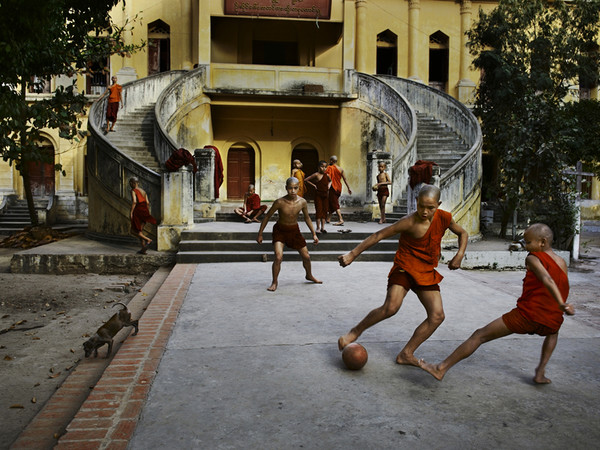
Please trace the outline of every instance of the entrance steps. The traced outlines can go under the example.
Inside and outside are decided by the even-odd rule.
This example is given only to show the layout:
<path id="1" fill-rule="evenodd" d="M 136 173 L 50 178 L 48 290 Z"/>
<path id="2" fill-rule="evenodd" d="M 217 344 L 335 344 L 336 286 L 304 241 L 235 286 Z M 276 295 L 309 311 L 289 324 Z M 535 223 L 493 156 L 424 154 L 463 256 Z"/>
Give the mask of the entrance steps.
<path id="1" fill-rule="evenodd" d="M 273 261 L 272 235 L 271 230 L 274 222 L 270 221 L 263 235 L 263 243 L 259 245 L 256 241 L 259 224 L 238 224 L 253 229 L 246 231 L 218 231 L 219 221 L 211 224 L 199 224 L 192 229 L 183 232 L 181 238 L 176 259 L 178 263 L 256 262 Z M 305 224 L 300 225 L 303 235 L 307 242 L 307 247 L 313 261 L 337 261 L 338 256 L 348 252 L 372 233 L 367 231 L 352 231 L 344 234 L 338 230 L 352 229 L 355 223 L 348 223 L 346 227 L 328 227 L 328 233 L 319 235 L 319 243 L 315 245 Z M 382 241 L 364 253 L 360 257 L 361 261 L 393 261 L 394 255 L 397 248 L 397 238 Z M 297 251 L 285 247 L 283 259 L 287 261 L 300 261 L 301 258 Z M 199 230 L 199 225 L 205 225 L 212 229 Z"/>
<path id="2" fill-rule="evenodd" d="M 24 227 L 32 225 L 26 200 L 19 200 L 11 205 L 7 205 L 3 213 L 0 213 L 0 234 L 12 234 L 23 230 Z M 34 200 L 34 206 L 36 210 L 43 210 L 47 208 L 48 200 Z"/>

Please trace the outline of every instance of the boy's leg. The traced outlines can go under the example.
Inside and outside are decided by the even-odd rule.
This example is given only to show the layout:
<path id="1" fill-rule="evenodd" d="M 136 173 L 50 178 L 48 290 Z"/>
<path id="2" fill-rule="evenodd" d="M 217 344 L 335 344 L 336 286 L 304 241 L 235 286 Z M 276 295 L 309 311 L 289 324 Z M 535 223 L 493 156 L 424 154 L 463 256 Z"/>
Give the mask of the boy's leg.
<path id="1" fill-rule="evenodd" d="M 284 246 L 283 242 L 277 241 L 273 243 L 274 251 L 274 260 L 272 266 L 272 284 L 267 290 L 271 291 L 275 291 L 278 286 L 278 277 L 280 270 L 282 260 L 283 256 L 283 250 Z"/>
<path id="2" fill-rule="evenodd" d="M 385 301 L 383 305 L 370 311 L 361 322 L 351 329 L 350 332 L 338 339 L 338 347 L 341 350 L 349 344 L 355 341 L 365 330 L 381 321 L 390 317 L 397 313 L 400 308 L 405 297 L 408 291 L 402 286 L 394 284 L 388 288 Z"/>
<path id="3" fill-rule="evenodd" d="M 306 274 L 306 279 L 315 283 L 321 284 L 322 282 L 314 277 L 312 274 L 310 256 L 306 246 L 298 250 L 298 251 L 302 259 L 303 264 Z"/>
<path id="4" fill-rule="evenodd" d="M 423 360 L 419 361 L 419 366 L 439 380 L 442 380 L 446 372 L 454 365 L 460 361 L 470 356 L 481 345 L 492 340 L 497 339 L 512 334 L 503 321 L 502 316 L 482 328 L 477 330 L 465 341 L 461 345 L 455 349 L 453 353 L 442 362 L 436 365 L 425 363 Z"/>
<path id="5" fill-rule="evenodd" d="M 419 346 L 432 335 L 443 321 L 445 317 L 443 307 L 441 295 L 439 291 L 435 290 L 428 291 L 420 290 L 415 292 L 427 313 L 427 318 L 416 328 L 412 336 L 404 347 L 397 356 L 396 361 L 399 364 L 405 364 L 419 366 L 419 361 L 413 354 Z"/>
<path id="6" fill-rule="evenodd" d="M 533 379 L 534 382 L 540 384 L 546 384 L 551 383 L 551 380 L 545 377 L 545 369 L 548 362 L 557 344 L 558 332 L 550 335 L 546 336 L 543 343 L 540 362 L 537 368 L 536 367 L 535 375 Z"/>

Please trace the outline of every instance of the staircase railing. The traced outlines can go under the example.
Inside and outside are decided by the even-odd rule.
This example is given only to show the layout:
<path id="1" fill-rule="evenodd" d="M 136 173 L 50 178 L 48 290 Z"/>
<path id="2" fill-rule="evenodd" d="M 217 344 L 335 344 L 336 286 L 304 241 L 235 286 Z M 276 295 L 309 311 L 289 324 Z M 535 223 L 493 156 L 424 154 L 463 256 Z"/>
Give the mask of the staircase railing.
<path id="1" fill-rule="evenodd" d="M 89 114 L 88 127 L 89 135 L 87 141 L 87 168 L 90 184 L 88 230 L 95 235 L 129 236 L 129 218 L 131 201 L 128 180 L 135 175 L 150 197 L 152 214 L 157 218 L 161 218 L 161 175 L 146 167 L 124 154 L 108 140 L 102 129 L 105 124 L 105 113 L 108 99 L 105 94 L 92 104 Z M 145 105 L 155 103 L 160 93 L 170 84 L 184 73 L 182 70 L 162 73 L 124 84 L 122 94 L 124 106 L 120 113 L 123 114 Z"/>
<path id="2" fill-rule="evenodd" d="M 389 85 L 402 94 L 415 109 L 428 114 L 440 120 L 451 128 L 465 141 L 469 148 L 467 152 L 452 168 L 441 175 L 440 186 L 443 193 L 444 208 L 452 212 L 454 216 L 458 219 L 464 216 L 469 224 L 462 223 L 472 230 L 479 230 L 479 217 L 478 200 L 480 199 L 482 166 L 481 154 L 482 146 L 482 135 L 480 126 L 477 119 L 466 106 L 452 97 L 438 90 L 411 80 L 389 76 L 378 76 L 376 77 Z M 466 217 L 468 210 L 472 212 Z"/>
<path id="3" fill-rule="evenodd" d="M 378 150 L 390 153 L 392 161 L 392 179 L 391 200 L 393 204 L 400 198 L 408 183 L 408 169 L 416 159 L 416 128 L 417 118 L 416 113 L 409 101 L 398 91 L 375 77 L 362 73 L 355 73 L 354 90 L 358 97 L 357 100 L 347 103 L 351 106 L 357 102 L 360 109 L 374 116 L 379 125 L 373 128 L 368 143 L 365 139 L 365 145 L 370 146 L 365 150 L 370 151 Z M 367 192 L 371 193 L 371 183 L 367 187 Z"/>
<path id="4" fill-rule="evenodd" d="M 186 126 L 181 126 L 181 123 L 191 111 L 198 107 L 203 103 L 209 103 L 209 99 L 203 93 L 208 66 L 202 66 L 189 72 L 171 84 L 161 93 L 156 102 L 155 111 L 156 123 L 154 141 L 156 155 L 161 165 L 170 157 L 172 152 L 181 146 L 190 147 L 185 130 Z M 210 117 L 206 117 L 207 124 L 194 124 L 197 128 L 206 130 L 210 129 Z M 193 137 L 197 139 L 199 133 L 194 133 Z M 193 153 L 193 149 L 187 148 Z M 177 133 L 175 137 L 172 132 Z M 211 143 L 211 139 L 206 143 Z"/>

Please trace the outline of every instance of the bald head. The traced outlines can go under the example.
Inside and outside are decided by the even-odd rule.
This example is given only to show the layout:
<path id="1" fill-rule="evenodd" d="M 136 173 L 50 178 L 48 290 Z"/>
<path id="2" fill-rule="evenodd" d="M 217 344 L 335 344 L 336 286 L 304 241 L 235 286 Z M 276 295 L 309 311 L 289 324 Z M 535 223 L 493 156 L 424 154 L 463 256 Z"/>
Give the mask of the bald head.
<path id="1" fill-rule="evenodd" d="M 299 182 L 299 180 L 295 177 L 289 177 L 286 181 L 286 188 L 290 186 L 291 185 L 300 183 Z"/>
<path id="2" fill-rule="evenodd" d="M 441 194 L 441 192 L 439 188 L 433 185 L 426 184 L 421 187 L 418 193 L 418 199 L 426 198 L 430 198 L 436 201 L 437 202 L 439 202 Z"/>
<path id="3" fill-rule="evenodd" d="M 546 239 L 546 240 L 550 246 L 553 241 L 553 233 L 550 227 L 545 224 L 541 223 L 537 223 L 530 226 L 525 232 L 532 235 L 538 239 Z"/>

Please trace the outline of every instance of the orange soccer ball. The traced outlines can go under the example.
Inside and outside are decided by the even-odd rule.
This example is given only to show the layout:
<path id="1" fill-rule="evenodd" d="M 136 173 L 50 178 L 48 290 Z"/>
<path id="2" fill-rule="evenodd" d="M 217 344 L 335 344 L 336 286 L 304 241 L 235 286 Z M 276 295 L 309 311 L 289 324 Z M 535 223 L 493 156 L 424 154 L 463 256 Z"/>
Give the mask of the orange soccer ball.
<path id="1" fill-rule="evenodd" d="M 342 359 L 346 367 L 351 370 L 358 370 L 362 368 L 367 362 L 368 358 L 368 354 L 365 348 L 361 345 L 357 343 L 350 343 L 343 349 L 342 354 Z"/>

